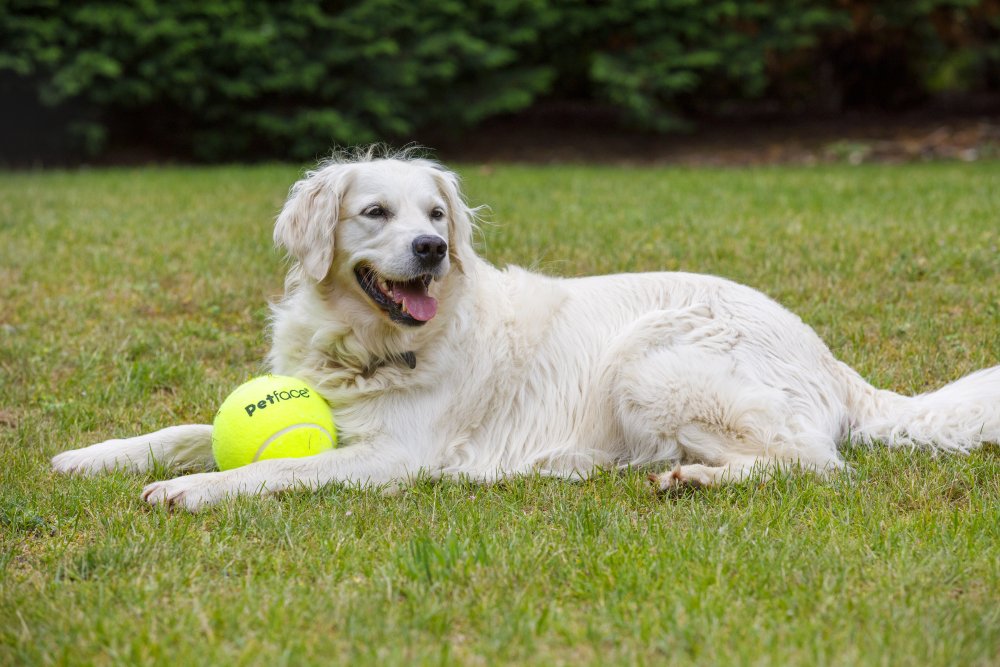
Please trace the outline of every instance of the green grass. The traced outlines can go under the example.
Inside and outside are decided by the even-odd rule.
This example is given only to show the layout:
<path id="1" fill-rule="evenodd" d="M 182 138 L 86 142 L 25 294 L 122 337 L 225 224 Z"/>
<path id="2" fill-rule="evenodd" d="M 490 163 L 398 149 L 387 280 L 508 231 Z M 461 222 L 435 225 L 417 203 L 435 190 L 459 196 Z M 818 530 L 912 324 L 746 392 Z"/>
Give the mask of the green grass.
<path id="1" fill-rule="evenodd" d="M 966 458 L 883 450 L 846 452 L 855 474 L 827 481 L 796 475 L 662 499 L 649 494 L 640 471 L 606 474 L 579 484 L 530 477 L 486 488 L 457 482 L 423 483 L 395 497 L 342 488 L 231 502 L 195 516 L 149 509 L 137 497 L 151 476 L 117 474 L 91 479 L 55 477 L 46 460 L 62 449 L 178 423 L 208 421 L 227 390 L 261 368 L 267 299 L 280 293 L 283 266 L 270 247 L 270 223 L 298 169 L 270 168 L 158 169 L 0 174 L 0 664 L 562 664 L 601 663 L 990 665 L 1000 661 L 1000 449 L 990 446 Z M 767 169 L 747 171 L 578 167 L 462 167 L 470 200 L 493 206 L 482 240 L 487 258 L 563 275 L 665 269 L 717 273 L 754 286 L 781 300 L 817 329 L 837 355 L 882 387 L 919 392 L 1000 359 L 1000 163 Z"/>

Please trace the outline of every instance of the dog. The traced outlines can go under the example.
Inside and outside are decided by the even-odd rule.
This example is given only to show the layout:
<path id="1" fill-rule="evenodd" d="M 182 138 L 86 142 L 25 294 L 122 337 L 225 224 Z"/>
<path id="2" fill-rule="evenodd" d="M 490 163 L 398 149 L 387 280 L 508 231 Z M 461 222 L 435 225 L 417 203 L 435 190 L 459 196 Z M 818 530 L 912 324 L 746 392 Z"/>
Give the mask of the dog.
<path id="1" fill-rule="evenodd" d="M 270 371 L 298 377 L 316 386 L 332 407 L 342 447 L 308 458 L 264 460 L 223 472 L 203 472 L 150 483 L 141 493 L 147 503 L 196 511 L 237 494 L 266 494 L 343 482 L 398 490 L 416 476 L 460 476 L 486 481 L 528 473 L 580 478 L 600 468 L 668 463 L 648 478 L 657 491 L 734 482 L 789 466 L 825 475 L 846 467 L 837 444 L 877 442 L 960 453 L 1000 439 L 1000 365 L 979 371 L 931 393 L 910 397 L 875 388 L 831 353 L 815 332 L 796 316 L 756 290 L 715 276 L 667 272 L 560 279 L 513 267 L 498 269 L 475 254 L 473 239 L 478 213 L 465 202 L 457 175 L 435 162 L 406 153 L 378 155 L 372 151 L 323 162 L 295 183 L 275 222 L 274 239 L 292 261 L 281 300 L 272 305 Z M 211 425 L 185 425 L 60 453 L 51 460 L 56 472 L 91 474 L 113 469 L 141 472 L 158 465 L 176 469 L 212 469 Z"/>

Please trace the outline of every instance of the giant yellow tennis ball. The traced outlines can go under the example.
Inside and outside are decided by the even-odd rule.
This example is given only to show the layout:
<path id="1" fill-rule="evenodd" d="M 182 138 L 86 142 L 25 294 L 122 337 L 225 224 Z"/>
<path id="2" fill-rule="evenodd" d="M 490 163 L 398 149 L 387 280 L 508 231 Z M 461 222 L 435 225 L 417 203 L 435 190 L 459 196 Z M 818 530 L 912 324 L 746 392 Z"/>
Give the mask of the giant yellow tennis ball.
<path id="1" fill-rule="evenodd" d="M 336 433 L 330 406 L 314 388 L 302 380 L 287 376 L 266 375 L 250 380 L 237 388 L 225 399 L 214 419 L 212 437 L 213 454 L 220 470 L 226 470 L 261 460 L 310 456 L 336 447 Z"/>

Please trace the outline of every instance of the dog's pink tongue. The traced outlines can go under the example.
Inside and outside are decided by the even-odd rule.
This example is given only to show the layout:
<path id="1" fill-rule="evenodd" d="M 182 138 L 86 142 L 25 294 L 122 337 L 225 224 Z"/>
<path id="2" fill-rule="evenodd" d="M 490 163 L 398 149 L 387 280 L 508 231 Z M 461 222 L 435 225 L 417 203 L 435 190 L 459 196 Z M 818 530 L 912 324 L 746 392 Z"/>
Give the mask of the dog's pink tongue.
<path id="1" fill-rule="evenodd" d="M 427 321 L 434 317 L 437 311 L 437 300 L 427 294 L 426 289 L 422 283 L 417 281 L 410 283 L 398 283 L 394 285 L 393 290 L 394 296 L 397 300 L 401 300 L 410 316 L 420 321 Z"/>

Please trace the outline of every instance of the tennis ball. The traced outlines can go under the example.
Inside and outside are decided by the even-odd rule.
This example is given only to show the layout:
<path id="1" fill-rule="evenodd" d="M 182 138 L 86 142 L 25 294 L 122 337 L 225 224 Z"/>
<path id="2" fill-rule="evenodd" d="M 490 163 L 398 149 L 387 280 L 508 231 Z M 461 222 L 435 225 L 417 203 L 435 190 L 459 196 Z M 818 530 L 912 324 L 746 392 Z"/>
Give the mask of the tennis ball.
<path id="1" fill-rule="evenodd" d="M 237 388 L 223 402 L 214 419 L 212 437 L 213 454 L 220 470 L 226 470 L 261 460 L 310 456 L 336 447 L 336 433 L 330 406 L 315 389 L 303 381 L 289 376 L 267 375 L 252 379 Z"/>

